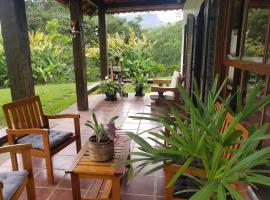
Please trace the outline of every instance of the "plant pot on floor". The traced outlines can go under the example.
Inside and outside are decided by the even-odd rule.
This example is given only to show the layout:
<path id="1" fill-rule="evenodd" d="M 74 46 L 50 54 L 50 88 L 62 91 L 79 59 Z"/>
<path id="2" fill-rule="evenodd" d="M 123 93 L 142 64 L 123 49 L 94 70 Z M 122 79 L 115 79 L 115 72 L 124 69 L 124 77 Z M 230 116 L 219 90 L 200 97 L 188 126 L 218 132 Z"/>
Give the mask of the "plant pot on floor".
<path id="1" fill-rule="evenodd" d="M 135 95 L 135 96 L 139 96 L 140 97 L 144 96 L 143 89 L 143 87 L 138 87 L 140 88 L 137 88 L 135 92 L 136 92 Z"/>
<path id="2" fill-rule="evenodd" d="M 108 140 L 101 143 L 97 143 L 96 140 L 96 136 L 94 135 L 89 138 L 89 156 L 90 160 L 98 162 L 107 161 L 113 158 L 114 154 L 114 144 L 113 140 L 109 139 Z"/>
<path id="3" fill-rule="evenodd" d="M 104 100 L 109 101 L 116 101 L 117 100 L 117 96 L 115 95 L 104 94 L 106 95 L 106 99 Z"/>

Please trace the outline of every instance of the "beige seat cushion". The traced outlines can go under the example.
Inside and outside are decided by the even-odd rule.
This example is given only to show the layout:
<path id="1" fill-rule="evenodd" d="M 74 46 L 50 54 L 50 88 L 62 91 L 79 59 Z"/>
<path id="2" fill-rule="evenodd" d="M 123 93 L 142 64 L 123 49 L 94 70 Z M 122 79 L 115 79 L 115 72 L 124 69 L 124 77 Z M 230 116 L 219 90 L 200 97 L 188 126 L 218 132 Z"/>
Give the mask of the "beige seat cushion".
<path id="1" fill-rule="evenodd" d="M 176 88 L 179 80 L 180 75 L 179 72 L 175 71 L 174 72 L 171 80 L 170 87 L 172 88 Z"/>

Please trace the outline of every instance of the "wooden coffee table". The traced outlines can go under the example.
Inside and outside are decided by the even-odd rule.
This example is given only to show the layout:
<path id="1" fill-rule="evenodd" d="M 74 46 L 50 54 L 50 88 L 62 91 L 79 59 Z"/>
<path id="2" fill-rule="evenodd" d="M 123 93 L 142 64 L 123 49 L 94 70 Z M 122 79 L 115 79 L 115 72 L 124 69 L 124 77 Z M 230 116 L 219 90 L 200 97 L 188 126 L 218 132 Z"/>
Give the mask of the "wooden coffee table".
<path id="1" fill-rule="evenodd" d="M 65 171 L 71 174 L 71 179 L 73 198 L 74 200 L 78 200 L 82 199 L 80 191 L 80 179 L 97 179 L 100 181 L 96 181 L 94 187 L 91 188 L 91 198 L 88 200 L 94 200 L 100 199 L 104 200 L 110 198 L 110 193 L 112 193 L 111 200 L 120 200 L 120 180 L 121 176 L 125 174 L 126 167 L 123 165 L 116 167 L 111 166 L 115 163 L 129 159 L 130 144 L 131 143 L 127 136 L 123 135 L 118 135 L 114 144 L 115 145 L 114 150 L 115 155 L 113 159 L 109 161 L 103 162 L 95 162 L 90 160 L 88 154 L 89 156 L 88 147 L 88 142 L 85 144 L 77 156 L 70 170 Z M 102 194 L 99 193 L 102 189 Z"/>

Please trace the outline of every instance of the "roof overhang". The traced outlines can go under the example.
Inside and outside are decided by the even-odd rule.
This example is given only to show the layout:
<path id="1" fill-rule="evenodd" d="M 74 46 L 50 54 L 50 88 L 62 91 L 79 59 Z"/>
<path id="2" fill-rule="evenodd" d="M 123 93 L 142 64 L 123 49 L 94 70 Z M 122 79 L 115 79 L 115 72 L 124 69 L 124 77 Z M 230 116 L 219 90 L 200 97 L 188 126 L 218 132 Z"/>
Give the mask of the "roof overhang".
<path id="1" fill-rule="evenodd" d="M 83 0 L 83 9 L 84 15 L 91 15 L 95 14 L 98 10 L 98 8 L 102 8 L 106 9 L 106 13 L 113 14 L 132 12 L 140 12 L 155 11 L 159 11 L 174 10 L 183 9 L 185 1 L 186 0 Z M 61 3 L 68 6 L 69 4 L 69 0 L 56 0 Z"/>

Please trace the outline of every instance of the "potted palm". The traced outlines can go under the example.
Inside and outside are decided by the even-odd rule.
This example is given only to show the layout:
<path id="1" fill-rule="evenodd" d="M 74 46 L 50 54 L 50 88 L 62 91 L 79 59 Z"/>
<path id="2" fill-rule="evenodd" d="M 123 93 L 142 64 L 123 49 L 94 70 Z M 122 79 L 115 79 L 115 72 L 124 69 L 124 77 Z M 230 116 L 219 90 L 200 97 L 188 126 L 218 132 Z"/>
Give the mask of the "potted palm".
<path id="1" fill-rule="evenodd" d="M 143 89 L 144 91 L 144 88 L 148 87 L 148 81 L 146 77 L 142 74 L 138 75 L 137 75 L 134 77 L 132 82 L 135 88 L 135 96 L 139 96 L 140 97 L 144 96 Z"/>
<path id="2" fill-rule="evenodd" d="M 98 93 L 101 93 L 106 95 L 106 99 L 104 100 L 109 101 L 116 101 L 117 99 L 117 93 L 120 93 L 121 92 L 121 88 L 119 84 L 120 83 L 117 83 L 111 80 L 112 79 L 109 79 L 105 80 L 101 83 Z"/>
<path id="3" fill-rule="evenodd" d="M 106 161 L 112 159 L 114 154 L 114 143 L 113 138 L 110 138 L 109 133 L 105 128 L 103 124 L 98 122 L 95 113 L 93 113 L 92 116 L 93 120 L 92 121 L 88 121 L 84 124 L 89 127 L 94 131 L 94 135 L 89 138 L 89 156 L 91 160 L 96 161 Z"/>
<path id="4" fill-rule="evenodd" d="M 270 103 L 270 95 L 257 102 L 256 96 L 260 92 L 260 88 L 256 87 L 250 95 L 243 107 L 239 103 L 237 107 L 237 112 L 233 113 L 234 118 L 230 125 L 224 130 L 223 135 L 219 133 L 224 120 L 227 113 L 232 111 L 229 106 L 231 98 L 223 99 L 219 97 L 223 87 L 217 89 L 217 78 L 209 92 L 208 102 L 204 103 L 200 96 L 195 83 L 193 95 L 196 99 L 191 99 L 183 87 L 179 86 L 180 93 L 185 101 L 185 107 L 171 107 L 171 113 L 164 115 L 145 116 L 140 118 L 157 121 L 164 125 L 173 135 L 168 136 L 162 132 L 149 132 L 150 138 L 146 139 L 132 132 L 126 134 L 139 145 L 140 152 L 131 152 L 131 155 L 136 155 L 137 159 L 132 159 L 126 164 L 141 163 L 132 171 L 131 178 L 132 178 L 146 167 L 153 164 L 157 166 L 147 171 L 146 175 L 150 174 L 165 167 L 181 163 L 181 165 L 167 186 L 171 186 L 177 182 L 182 176 L 187 176 L 196 182 L 197 187 L 190 189 L 180 188 L 177 193 L 183 193 L 187 192 L 191 195 L 187 198 L 194 200 L 209 199 L 214 200 L 239 199 L 243 199 L 238 191 L 233 186 L 239 184 L 245 184 L 252 187 L 256 184 L 260 184 L 270 186 L 270 178 L 265 175 L 270 173 L 270 170 L 260 170 L 260 165 L 269 163 L 270 155 L 270 146 L 259 150 L 257 147 L 261 140 L 268 138 L 267 134 L 267 124 L 260 128 L 254 125 L 249 129 L 249 138 L 239 140 L 242 131 L 235 131 L 236 125 L 242 122 L 250 116 Z M 194 175 L 190 175 L 185 174 L 186 169 L 192 166 L 195 162 L 199 163 L 200 167 L 207 175 L 199 178 Z M 217 111 L 215 105 L 218 99 L 221 103 L 221 109 Z M 229 147 L 233 145 L 240 145 L 239 149 L 233 150 Z M 228 160 L 223 154 L 230 151 L 231 156 Z M 154 141 L 157 145 L 150 145 L 149 140 Z M 237 95 L 238 100 L 237 102 L 241 102 L 241 95 Z M 164 140 L 168 145 L 164 146 Z"/>

